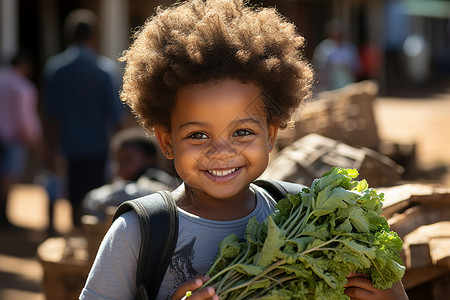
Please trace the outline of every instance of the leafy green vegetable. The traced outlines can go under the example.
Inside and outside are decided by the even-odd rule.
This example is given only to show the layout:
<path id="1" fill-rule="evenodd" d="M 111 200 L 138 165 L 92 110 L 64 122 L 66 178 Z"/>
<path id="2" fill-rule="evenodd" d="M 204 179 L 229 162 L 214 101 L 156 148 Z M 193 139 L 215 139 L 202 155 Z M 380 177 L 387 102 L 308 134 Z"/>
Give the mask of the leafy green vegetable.
<path id="1" fill-rule="evenodd" d="M 334 167 L 320 178 L 314 180 L 312 185 L 296 195 L 289 195 L 277 203 L 276 210 L 261 224 L 254 218 L 249 221 L 246 231 L 244 242 L 239 242 L 235 235 L 228 236 L 221 242 L 219 252 L 208 274 L 211 278 L 204 286 L 212 285 L 221 299 L 259 299 L 272 300 L 287 299 L 349 299 L 344 293 L 347 275 L 352 272 L 363 272 L 369 274 L 375 287 L 381 289 L 387 289 L 402 278 L 405 270 L 399 254 L 403 243 L 395 232 L 390 231 L 387 221 L 381 214 L 383 195 L 370 188 L 365 180 L 355 181 L 358 174 L 357 170 Z"/>

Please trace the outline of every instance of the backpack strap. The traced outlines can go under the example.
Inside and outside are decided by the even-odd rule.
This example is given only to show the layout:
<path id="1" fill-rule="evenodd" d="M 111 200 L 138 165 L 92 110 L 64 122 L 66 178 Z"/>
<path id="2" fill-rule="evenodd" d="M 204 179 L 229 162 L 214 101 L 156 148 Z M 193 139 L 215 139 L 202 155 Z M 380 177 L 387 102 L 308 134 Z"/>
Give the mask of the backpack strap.
<path id="1" fill-rule="evenodd" d="M 266 190 L 275 200 L 277 202 L 287 196 L 287 194 L 291 194 L 295 195 L 302 191 L 306 186 L 299 184 L 284 181 L 268 179 L 259 179 L 252 182 L 256 185 Z"/>
<path id="2" fill-rule="evenodd" d="M 156 193 L 136 199 L 123 202 L 118 208 L 114 216 L 114 220 L 127 211 L 134 210 L 137 214 L 139 220 L 141 235 L 141 243 L 136 275 L 136 299 L 155 299 L 176 246 L 178 234 L 178 214 L 175 202 L 170 192 L 164 191 Z"/>

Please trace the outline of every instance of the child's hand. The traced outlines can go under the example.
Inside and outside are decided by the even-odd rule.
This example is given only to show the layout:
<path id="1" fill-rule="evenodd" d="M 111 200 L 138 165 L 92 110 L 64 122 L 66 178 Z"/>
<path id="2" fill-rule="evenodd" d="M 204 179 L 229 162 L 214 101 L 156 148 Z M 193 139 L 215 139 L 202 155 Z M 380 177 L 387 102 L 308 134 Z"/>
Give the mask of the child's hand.
<path id="1" fill-rule="evenodd" d="M 219 300 L 219 297 L 215 293 L 214 287 L 207 287 L 196 292 L 195 291 L 203 285 L 209 278 L 204 276 L 198 276 L 180 285 L 172 297 L 172 300 L 188 299 L 189 300 Z M 192 291 L 192 295 L 188 297 L 185 297 L 188 291 Z"/>
<path id="2" fill-rule="evenodd" d="M 381 290 L 374 288 L 370 276 L 360 273 L 352 273 L 347 276 L 348 282 L 345 286 L 345 294 L 352 299 L 365 300 L 379 300 L 377 299 L 384 300 L 407 300 L 408 298 L 401 282 L 394 284 L 391 289 L 385 290 Z"/>

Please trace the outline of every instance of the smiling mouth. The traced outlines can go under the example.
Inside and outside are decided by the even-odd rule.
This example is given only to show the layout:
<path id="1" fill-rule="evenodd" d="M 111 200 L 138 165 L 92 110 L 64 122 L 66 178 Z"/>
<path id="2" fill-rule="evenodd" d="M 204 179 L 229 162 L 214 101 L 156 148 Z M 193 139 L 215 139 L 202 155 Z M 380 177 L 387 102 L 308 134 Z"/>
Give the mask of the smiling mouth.
<path id="1" fill-rule="evenodd" d="M 233 169 L 221 170 L 207 170 L 207 172 L 215 176 L 222 177 L 229 175 L 235 172 L 238 168 L 231 168 Z"/>

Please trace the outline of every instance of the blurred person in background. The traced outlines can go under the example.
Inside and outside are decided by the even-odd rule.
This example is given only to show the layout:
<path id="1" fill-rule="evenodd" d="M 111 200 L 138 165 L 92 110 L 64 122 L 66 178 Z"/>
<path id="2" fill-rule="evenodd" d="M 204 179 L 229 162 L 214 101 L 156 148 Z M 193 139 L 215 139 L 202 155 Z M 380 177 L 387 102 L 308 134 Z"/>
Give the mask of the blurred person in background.
<path id="1" fill-rule="evenodd" d="M 104 219 L 107 206 L 119 206 L 122 202 L 163 190 L 171 191 L 179 185 L 176 178 L 161 169 L 158 163 L 158 151 L 156 139 L 146 136 L 142 129 L 138 128 L 128 128 L 119 132 L 113 138 L 111 144 L 111 150 L 115 169 L 116 177 L 111 183 L 95 189 L 89 192 L 83 200 L 84 213 L 97 216 L 100 219 Z"/>
<path id="2" fill-rule="evenodd" d="M 326 24 L 325 31 L 327 38 L 317 45 L 313 54 L 313 62 L 318 78 L 317 92 L 341 88 L 356 81 L 361 66 L 358 50 L 352 43 L 345 39 L 341 21 L 337 19 L 333 19 Z"/>
<path id="3" fill-rule="evenodd" d="M 73 224 L 75 231 L 80 228 L 82 211 L 82 200 L 87 192 L 106 183 L 107 179 L 107 168 L 109 137 L 119 128 L 123 118 L 123 108 L 120 102 L 118 92 L 120 84 L 120 75 L 115 61 L 95 53 L 97 26 L 97 18 L 90 10 L 80 9 L 72 12 L 68 15 L 63 28 L 69 44 L 68 48 L 63 52 L 49 59 L 44 68 L 45 111 L 50 123 L 50 139 L 54 150 L 60 149 L 67 166 L 67 185 L 68 197 L 72 207 Z"/>
<path id="4" fill-rule="evenodd" d="M 21 50 L 12 60 L 10 65 L 0 69 L 0 227 L 10 227 L 11 224 L 7 216 L 7 200 L 9 192 L 12 186 L 18 182 L 24 174 L 28 157 L 27 155 L 29 150 L 37 150 L 41 149 L 42 143 L 42 128 L 40 119 L 37 110 L 37 91 L 35 85 L 30 79 L 33 72 L 33 61 L 30 53 Z"/>

